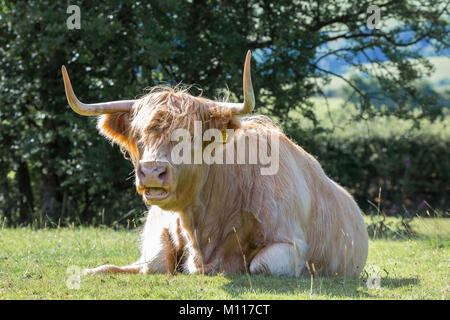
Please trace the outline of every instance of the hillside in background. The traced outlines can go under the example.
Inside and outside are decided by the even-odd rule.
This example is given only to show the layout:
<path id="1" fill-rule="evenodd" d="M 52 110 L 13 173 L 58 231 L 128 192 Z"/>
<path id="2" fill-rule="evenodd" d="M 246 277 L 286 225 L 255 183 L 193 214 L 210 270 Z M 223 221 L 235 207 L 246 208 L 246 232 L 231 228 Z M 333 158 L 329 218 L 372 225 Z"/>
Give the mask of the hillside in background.
<path id="1" fill-rule="evenodd" d="M 450 108 L 450 58 L 445 56 L 437 56 L 433 57 L 427 57 L 427 58 L 433 67 L 432 73 L 422 78 L 420 83 L 416 83 L 420 86 L 423 86 L 428 88 L 440 95 L 446 98 L 446 102 L 445 107 Z M 330 82 L 323 85 L 323 90 L 327 97 L 343 97 L 343 94 L 348 86 L 346 82 L 338 77 L 333 77 Z M 346 68 L 346 72 L 341 75 L 346 78 L 355 78 L 367 79 L 364 75 L 352 68 Z M 366 68 L 371 68 L 371 64 L 366 64 Z M 385 72 L 390 70 L 389 66 L 387 66 Z"/>

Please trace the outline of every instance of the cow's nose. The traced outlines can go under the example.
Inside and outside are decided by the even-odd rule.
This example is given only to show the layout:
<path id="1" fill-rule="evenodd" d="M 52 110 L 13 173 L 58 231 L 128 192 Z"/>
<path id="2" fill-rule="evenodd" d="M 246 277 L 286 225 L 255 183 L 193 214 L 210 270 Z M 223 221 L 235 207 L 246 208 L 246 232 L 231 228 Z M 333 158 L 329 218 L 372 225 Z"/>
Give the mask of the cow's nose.
<path id="1" fill-rule="evenodd" d="M 140 161 L 138 171 L 138 178 L 140 182 L 143 187 L 160 187 L 164 186 L 167 181 L 169 177 L 170 168 L 167 164 L 155 162 Z"/>

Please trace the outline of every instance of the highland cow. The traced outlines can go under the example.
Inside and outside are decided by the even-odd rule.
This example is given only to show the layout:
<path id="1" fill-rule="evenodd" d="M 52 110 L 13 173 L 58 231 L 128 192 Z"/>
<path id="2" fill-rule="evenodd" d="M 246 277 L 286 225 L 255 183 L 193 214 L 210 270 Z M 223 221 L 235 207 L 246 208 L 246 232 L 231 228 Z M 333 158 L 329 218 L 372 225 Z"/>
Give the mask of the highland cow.
<path id="1" fill-rule="evenodd" d="M 169 273 L 208 274 L 248 272 L 252 274 L 263 273 L 274 275 L 298 276 L 308 270 L 319 275 L 343 275 L 356 276 L 363 270 L 368 252 L 368 236 L 361 212 L 351 195 L 326 175 L 317 160 L 287 137 L 267 116 L 251 115 L 255 102 L 250 72 L 250 52 L 247 53 L 243 75 L 244 103 L 220 102 L 190 95 L 187 90 L 165 87 L 156 87 L 140 99 L 92 104 L 81 103 L 73 92 L 67 72 L 63 65 L 62 70 L 68 102 L 74 111 L 81 115 L 98 116 L 98 128 L 101 134 L 120 146 L 129 154 L 135 168 L 136 188 L 150 208 L 142 234 L 141 258 L 129 266 L 105 265 L 84 271 L 89 274 L 112 272 L 127 273 Z M 277 155 L 279 162 L 275 174 L 262 174 L 261 170 L 266 164 L 258 163 L 174 163 L 173 152 L 177 142 L 173 138 L 175 131 L 181 129 L 194 134 L 195 123 L 200 123 L 202 133 L 212 128 L 224 134 L 224 141 L 203 141 L 184 153 L 195 153 L 195 148 L 204 150 L 212 143 L 216 143 L 213 154 L 226 154 L 244 145 L 246 156 L 251 156 L 250 144 L 239 144 L 245 139 L 256 139 L 263 144 L 271 155 Z"/>

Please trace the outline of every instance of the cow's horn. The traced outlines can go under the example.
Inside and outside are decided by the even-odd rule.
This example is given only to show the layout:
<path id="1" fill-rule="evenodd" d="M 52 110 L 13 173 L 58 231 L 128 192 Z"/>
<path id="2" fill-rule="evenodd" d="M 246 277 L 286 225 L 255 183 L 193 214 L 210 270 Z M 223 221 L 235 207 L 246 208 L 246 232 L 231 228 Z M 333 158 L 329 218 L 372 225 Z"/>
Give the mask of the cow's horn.
<path id="1" fill-rule="evenodd" d="M 101 103 L 89 104 L 85 104 L 79 101 L 73 91 L 69 77 L 65 66 L 62 66 L 62 71 L 65 88 L 66 95 L 68 103 L 73 110 L 80 115 L 89 116 L 105 114 L 109 114 L 121 112 L 129 112 L 134 104 L 135 100 L 130 100 L 114 101 Z"/>
<path id="2" fill-rule="evenodd" d="M 251 51 L 249 50 L 247 54 L 244 67 L 243 78 L 243 83 L 244 103 L 217 103 L 220 105 L 229 108 L 233 109 L 233 113 L 237 115 L 247 114 L 252 112 L 254 108 L 255 104 L 255 99 L 254 94 L 251 77 L 250 63 L 251 59 Z"/>

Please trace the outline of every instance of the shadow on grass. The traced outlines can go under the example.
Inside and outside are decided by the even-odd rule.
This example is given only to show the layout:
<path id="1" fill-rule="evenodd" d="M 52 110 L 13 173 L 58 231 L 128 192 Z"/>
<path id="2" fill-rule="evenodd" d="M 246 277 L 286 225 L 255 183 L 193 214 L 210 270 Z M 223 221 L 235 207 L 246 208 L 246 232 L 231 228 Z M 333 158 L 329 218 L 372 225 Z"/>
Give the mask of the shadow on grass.
<path id="1" fill-rule="evenodd" d="M 270 295 L 281 296 L 280 298 L 292 299 L 301 298 L 299 299 L 308 298 L 314 299 L 321 298 L 330 298 L 335 299 L 344 298 L 369 298 L 375 296 L 368 287 L 366 279 L 358 278 L 328 277 L 314 277 L 311 287 L 311 277 L 292 278 L 258 275 L 254 275 L 249 278 L 244 274 L 238 275 L 229 275 L 225 277 L 231 281 L 221 287 L 233 297 L 238 299 L 253 293 L 257 299 L 259 297 L 263 299 Z M 419 278 L 395 278 L 387 277 L 380 280 L 380 288 L 385 288 L 392 289 L 410 286 L 414 286 L 419 284 Z"/>
<path id="2" fill-rule="evenodd" d="M 393 288 L 397 288 L 409 286 L 414 286 L 420 283 L 418 278 L 387 278 L 381 280 L 381 287 Z"/>

